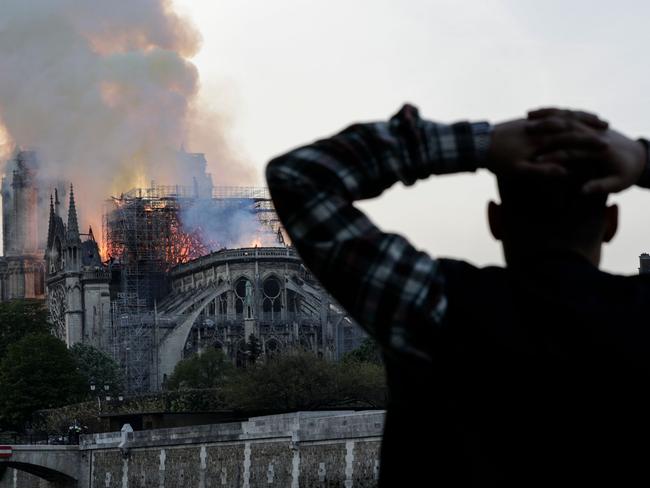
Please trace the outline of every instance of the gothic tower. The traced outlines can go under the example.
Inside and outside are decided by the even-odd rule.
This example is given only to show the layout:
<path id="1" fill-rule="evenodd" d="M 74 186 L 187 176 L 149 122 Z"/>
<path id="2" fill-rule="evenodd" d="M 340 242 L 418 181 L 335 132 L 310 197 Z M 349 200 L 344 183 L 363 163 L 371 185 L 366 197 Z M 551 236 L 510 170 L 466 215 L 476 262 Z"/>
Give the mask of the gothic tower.
<path id="1" fill-rule="evenodd" d="M 32 151 L 17 151 L 13 159 L 8 162 L 8 176 L 2 178 L 0 191 L 2 195 L 3 235 L 3 254 L 0 258 L 0 301 L 19 299 L 42 299 L 44 294 L 43 236 L 38 233 L 43 227 L 39 225 L 39 210 L 40 204 L 36 173 L 38 168 L 37 155 Z"/>
<path id="2" fill-rule="evenodd" d="M 73 186 L 70 190 L 67 221 L 65 226 L 59 212 L 58 191 L 50 205 L 50 216 L 46 257 L 48 307 L 56 335 L 70 347 L 79 341 L 105 350 L 109 349 L 110 331 L 110 273 L 101 262 L 98 245 L 91 230 L 86 234 L 80 234 Z"/>
<path id="3" fill-rule="evenodd" d="M 78 342 L 82 342 L 83 336 L 83 317 L 81 283 L 81 240 L 79 232 L 76 208 L 74 196 L 74 191 L 71 184 L 70 191 L 68 213 L 68 218 L 66 230 L 66 243 L 64 251 L 65 255 L 65 284 L 67 300 L 66 309 L 66 343 L 70 346 Z"/>

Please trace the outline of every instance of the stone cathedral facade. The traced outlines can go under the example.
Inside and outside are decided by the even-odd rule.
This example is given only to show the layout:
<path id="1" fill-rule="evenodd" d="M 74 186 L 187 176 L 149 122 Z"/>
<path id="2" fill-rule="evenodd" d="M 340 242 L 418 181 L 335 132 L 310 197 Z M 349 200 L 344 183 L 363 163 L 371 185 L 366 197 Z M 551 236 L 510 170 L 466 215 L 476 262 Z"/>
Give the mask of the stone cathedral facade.
<path id="1" fill-rule="evenodd" d="M 44 243 L 41 238 L 44 219 L 39 211 L 42 206 L 42 200 L 36 176 L 38 162 L 33 151 L 18 151 L 8 163 L 8 173 L 2 180 L 0 190 L 2 197 L 2 216 L 3 254 L 0 258 L 0 302 L 17 299 L 44 299 Z"/>
<path id="2" fill-rule="evenodd" d="M 68 347 L 80 342 L 104 349 L 109 348 L 110 332 L 110 295 L 109 291 L 110 273 L 102 263 L 98 245 L 90 228 L 88 234 L 80 234 L 73 188 L 71 186 L 66 225 L 60 214 L 58 197 L 56 193 L 50 205 L 49 224 L 46 254 L 45 252 L 47 300 L 51 321 L 56 335 L 67 343 Z"/>
<path id="3" fill-rule="evenodd" d="M 161 388 L 180 360 L 212 348 L 221 349 L 237 366 L 251 362 L 251 344 L 256 341 L 260 360 L 299 347 L 334 361 L 355 347 L 362 339 L 359 329 L 311 275 L 293 248 L 281 240 L 281 231 L 270 227 L 269 235 L 280 237 L 268 247 L 258 247 L 254 240 L 248 247 L 224 248 L 190 260 L 171 263 L 153 259 L 159 255 L 166 256 L 165 242 L 172 246 L 184 242 L 176 227 L 162 228 L 150 225 L 156 213 L 179 212 L 182 205 L 211 202 L 212 207 L 242 212 L 245 207 L 267 225 L 274 212 L 270 198 L 264 193 L 250 191 L 234 194 L 227 188 L 216 192 L 207 175 L 187 191 L 176 185 L 173 193 L 153 202 L 167 204 L 146 206 L 147 190 L 140 190 L 127 209 L 114 220 L 124 234 L 122 244 L 135 251 L 116 256 L 108 250 L 104 262 L 91 227 L 86 234 L 80 230 L 73 186 L 43 180 L 38 173 L 39 162 L 34 151 L 18 151 L 9 163 L 7 174 L 2 180 L 3 254 L 0 258 L 0 300 L 38 299 L 46 301 L 53 333 L 70 347 L 78 343 L 90 344 L 111 355 L 123 369 L 128 392 L 145 392 Z M 182 156 L 205 172 L 203 155 L 182 152 Z"/>

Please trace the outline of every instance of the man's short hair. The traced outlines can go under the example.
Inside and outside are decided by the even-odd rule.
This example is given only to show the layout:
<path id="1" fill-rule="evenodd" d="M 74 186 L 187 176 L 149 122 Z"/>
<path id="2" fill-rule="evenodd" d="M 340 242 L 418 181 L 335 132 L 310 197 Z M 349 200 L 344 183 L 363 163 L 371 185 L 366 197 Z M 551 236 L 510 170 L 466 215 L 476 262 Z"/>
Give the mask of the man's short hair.
<path id="1" fill-rule="evenodd" d="M 581 191 L 581 186 L 589 179 L 587 174 L 572 174 L 563 178 L 547 178 L 536 176 L 498 176 L 497 181 L 503 209 L 504 231 L 512 242 L 528 245 L 532 243 L 542 246 L 552 245 L 556 247 L 577 246 L 586 246 L 594 244 L 602 232 L 607 201 L 607 194 L 584 195 Z"/>

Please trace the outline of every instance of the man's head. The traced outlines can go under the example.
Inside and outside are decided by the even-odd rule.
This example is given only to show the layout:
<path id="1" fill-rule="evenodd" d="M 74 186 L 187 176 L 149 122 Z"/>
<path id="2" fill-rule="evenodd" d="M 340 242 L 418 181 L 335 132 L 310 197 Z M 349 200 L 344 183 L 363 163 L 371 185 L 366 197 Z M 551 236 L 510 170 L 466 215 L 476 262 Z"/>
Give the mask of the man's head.
<path id="1" fill-rule="evenodd" d="M 502 241 L 506 260 L 510 266 L 544 251 L 555 249 L 575 251 L 586 257 L 595 265 L 599 264 L 601 244 L 612 239 L 617 229 L 618 219 L 618 209 L 615 205 L 607 206 L 607 194 L 584 195 L 580 190 L 589 175 L 584 174 L 557 178 L 541 178 L 537 176 L 497 176 L 501 204 L 489 202 L 488 213 L 490 228 L 495 238 Z"/>

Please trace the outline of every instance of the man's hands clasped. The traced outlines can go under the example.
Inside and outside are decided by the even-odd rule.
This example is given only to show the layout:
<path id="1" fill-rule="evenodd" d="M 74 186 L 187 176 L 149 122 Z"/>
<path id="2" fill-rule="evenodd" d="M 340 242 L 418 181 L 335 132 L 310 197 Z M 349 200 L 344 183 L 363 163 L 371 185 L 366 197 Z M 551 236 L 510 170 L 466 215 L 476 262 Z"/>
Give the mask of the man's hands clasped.
<path id="1" fill-rule="evenodd" d="M 530 111 L 527 118 L 510 121 L 494 125 L 488 154 L 486 167 L 497 175 L 504 174 L 551 178 L 562 178 L 573 172 L 583 171 L 590 175 L 599 175 L 587 180 L 582 188 L 583 193 L 611 193 L 621 191 L 637 183 L 646 166 L 648 156 L 643 144 L 609 128 L 607 122 L 588 112 L 548 108 Z"/>

